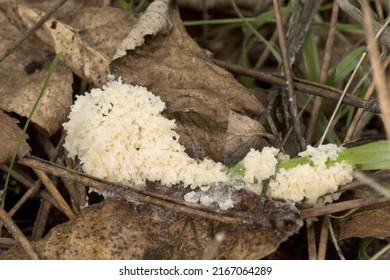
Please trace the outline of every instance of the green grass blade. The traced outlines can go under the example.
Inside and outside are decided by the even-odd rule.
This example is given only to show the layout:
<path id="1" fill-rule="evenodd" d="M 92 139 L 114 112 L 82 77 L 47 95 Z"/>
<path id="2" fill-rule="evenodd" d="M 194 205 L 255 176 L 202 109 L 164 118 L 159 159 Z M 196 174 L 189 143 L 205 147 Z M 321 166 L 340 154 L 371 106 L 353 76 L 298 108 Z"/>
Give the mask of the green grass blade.
<path id="1" fill-rule="evenodd" d="M 356 169 L 363 170 L 369 170 L 390 169 L 390 143 L 387 141 L 378 141 L 347 149 L 339 153 L 338 161 L 344 160 L 350 164 L 355 165 Z"/>
<path id="2" fill-rule="evenodd" d="M 231 4 L 238 15 L 243 21 L 248 29 L 248 32 L 252 32 L 257 39 L 261 42 L 266 45 L 266 46 L 271 52 L 280 65 L 281 61 L 282 62 L 281 56 L 277 50 L 257 31 L 252 24 L 247 21 L 238 8 L 234 0 L 231 0 Z"/>
<path id="3" fill-rule="evenodd" d="M 363 238 L 363 240 L 361 242 L 358 255 L 360 260 L 367 260 L 371 258 L 367 253 L 367 250 L 368 248 L 374 240 L 374 238 L 370 237 L 365 237 L 367 238 Z"/>
<path id="4" fill-rule="evenodd" d="M 318 82 L 320 78 L 320 63 L 317 48 L 313 34 L 310 30 L 306 37 L 302 46 L 302 50 L 304 61 L 305 68 L 308 75 L 308 79 L 312 81 Z"/>
<path id="5" fill-rule="evenodd" d="M 4 190 L 2 196 L 1 203 L 1 207 L 4 208 L 5 204 L 6 195 L 11 176 L 11 171 L 15 162 L 20 146 L 23 140 L 32 117 L 45 91 L 49 83 L 57 65 L 62 55 L 61 51 L 60 53 L 56 54 L 49 68 L 48 73 L 46 77 L 38 98 L 35 101 L 26 122 L 24 126 L 22 134 L 19 138 L 16 149 L 15 150 L 12 157 L 10 164 L 9 170 L 6 177 L 4 186 Z M 1 237 L 1 232 L 0 235 Z"/>
<path id="6" fill-rule="evenodd" d="M 337 86 L 341 84 L 344 79 L 353 71 L 359 61 L 359 60 L 361 56 L 365 50 L 365 46 L 361 46 L 352 50 L 347 56 L 345 56 L 335 68 L 330 75 L 326 83 L 329 85 L 333 86 Z"/>
<path id="7" fill-rule="evenodd" d="M 134 2 L 134 0 L 120 0 L 120 8 L 124 11 L 128 11 L 132 10 Z"/>

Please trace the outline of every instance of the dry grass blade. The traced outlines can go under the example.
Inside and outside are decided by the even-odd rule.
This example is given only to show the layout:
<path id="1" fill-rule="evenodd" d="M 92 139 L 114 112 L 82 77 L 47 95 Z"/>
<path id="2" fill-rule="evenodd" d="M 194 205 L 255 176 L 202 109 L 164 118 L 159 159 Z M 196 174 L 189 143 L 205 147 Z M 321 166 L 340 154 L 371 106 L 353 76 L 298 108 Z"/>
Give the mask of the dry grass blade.
<path id="1" fill-rule="evenodd" d="M 356 199 L 347 201 L 330 204 L 326 205 L 322 207 L 305 209 L 300 211 L 301 216 L 305 219 L 308 218 L 320 216 L 327 214 L 335 213 L 359 207 L 367 206 L 371 205 L 384 203 L 390 201 L 390 199 L 386 197 L 368 197 L 366 198 Z"/>
<path id="2" fill-rule="evenodd" d="M 24 194 L 17 203 L 13 206 L 11 210 L 9 210 L 8 215 L 11 217 L 21 208 L 24 203 L 38 191 L 40 186 L 40 182 L 38 181 L 37 181 L 32 188 L 31 188 L 26 192 Z M 0 227 L 2 227 L 3 226 L 1 222 L 0 223 Z"/>
<path id="3" fill-rule="evenodd" d="M 309 260 L 316 260 L 317 258 L 317 248 L 316 243 L 315 228 L 313 224 L 314 223 L 310 223 L 306 222 L 306 230 L 307 236 L 308 252 Z"/>
<path id="4" fill-rule="evenodd" d="M 318 256 L 318 260 L 325 260 L 326 258 L 327 247 L 329 234 L 329 220 L 328 216 L 325 216 L 323 220 L 322 220 L 320 236 L 319 243 Z"/>
<path id="5" fill-rule="evenodd" d="M 371 63 L 373 70 L 373 78 L 375 85 L 379 101 L 380 108 L 382 113 L 381 117 L 387 134 L 387 138 L 390 139 L 390 98 L 387 84 L 387 80 L 385 74 L 381 61 L 377 43 L 375 39 L 375 35 L 372 27 L 373 23 L 367 1 L 362 1 L 362 5 L 364 18 L 365 31 L 368 51 Z"/>
<path id="6" fill-rule="evenodd" d="M 141 190 L 118 184 L 113 185 L 112 183 L 84 174 L 79 173 L 73 170 L 42 160 L 32 157 L 19 159 L 17 163 L 33 168 L 35 171 L 44 170 L 43 174 L 47 173 L 52 175 L 71 180 L 90 187 L 110 197 L 119 197 L 131 201 L 139 202 L 157 206 L 180 213 L 195 217 L 216 221 L 226 224 L 245 225 L 251 225 L 260 228 L 269 228 L 272 221 L 280 223 L 284 219 L 289 220 L 288 222 L 294 223 L 300 226 L 302 222 L 295 209 L 291 208 L 287 203 L 283 205 L 287 207 L 280 208 L 284 215 L 281 218 L 276 212 L 272 216 L 263 216 L 259 219 L 251 212 L 231 211 L 208 207 L 198 204 L 190 203 L 179 198 L 175 198 L 155 192 Z M 277 205 L 275 203 L 275 208 L 279 209 Z"/>
<path id="7" fill-rule="evenodd" d="M 296 97 L 294 91 L 293 79 L 292 74 L 290 67 L 287 47 L 286 45 L 286 41 L 280 9 L 280 4 L 278 0 L 273 0 L 276 22 L 278 33 L 279 43 L 281 51 L 283 63 L 284 75 L 286 79 L 285 84 L 286 88 L 287 88 L 289 109 L 295 134 L 301 150 L 305 150 L 306 146 L 304 139 L 302 136 L 301 126 L 298 118 Z"/>
<path id="8" fill-rule="evenodd" d="M 390 191 L 389 191 L 378 183 L 376 181 L 365 174 L 363 172 L 356 170 L 353 174 L 355 178 L 364 183 L 369 185 L 370 187 L 389 199 L 390 199 Z"/>
<path id="9" fill-rule="evenodd" d="M 224 232 L 219 232 L 215 234 L 214 238 L 209 247 L 205 252 L 203 256 L 202 257 L 203 260 L 211 260 L 215 258 L 221 245 L 225 239 L 226 235 L 226 233 Z"/>
<path id="10" fill-rule="evenodd" d="M 378 259 L 385 254 L 390 250 L 390 243 L 384 247 L 373 256 L 372 255 L 371 260 L 375 260 Z"/>
<path id="11" fill-rule="evenodd" d="M 232 212 L 218 209 L 214 209 L 211 211 L 207 211 L 203 206 L 187 202 L 181 199 L 177 199 L 156 193 L 134 189 L 117 185 L 113 186 L 109 183 L 99 179 L 83 174 L 77 172 L 58 165 L 34 158 L 24 158 L 18 160 L 18 163 L 28 166 L 37 171 L 39 171 L 47 176 L 41 169 L 50 174 L 63 178 L 69 179 L 90 187 L 104 193 L 109 194 L 125 198 L 131 201 L 136 201 L 166 208 L 178 212 L 195 216 L 201 218 L 210 219 L 225 223 L 254 225 L 254 221 L 247 215 L 232 216 Z"/>
<path id="12" fill-rule="evenodd" d="M 31 244 L 19 228 L 14 222 L 12 219 L 2 207 L 0 207 L 0 218 L 1 220 L 7 228 L 8 230 L 18 242 L 23 249 L 28 255 L 32 260 L 39 260 L 40 258 L 38 254 L 32 246 Z"/>
<path id="13" fill-rule="evenodd" d="M 320 82 L 323 83 L 325 82 L 328 76 L 328 72 L 331 60 L 333 43 L 334 43 L 337 19 L 338 19 L 339 9 L 337 2 L 334 2 L 333 5 L 330 23 L 330 26 L 328 34 L 325 48 L 325 52 L 321 69 L 320 76 Z M 306 137 L 306 141 L 309 145 L 312 142 L 314 133 L 314 129 L 317 123 L 318 117 L 320 112 L 320 108 L 322 103 L 322 99 L 320 97 L 316 97 L 314 101 L 313 106 L 311 112 L 311 117 L 308 125 Z"/>
<path id="14" fill-rule="evenodd" d="M 248 76 L 260 81 L 271 84 L 281 86 L 285 86 L 285 79 L 281 76 L 274 74 L 245 68 L 241 66 L 224 62 L 219 60 L 213 60 L 216 64 L 234 73 Z M 327 98 L 334 100 L 339 100 L 342 93 L 342 91 L 332 87 L 302 79 L 294 78 L 294 82 L 293 84 L 296 90 L 304 92 L 310 94 Z M 353 106 L 358 108 L 362 108 L 367 111 L 377 114 L 379 113 L 379 110 L 377 100 L 374 99 L 370 100 L 364 100 L 352 95 L 347 93 L 342 101 L 345 104 Z"/>
<path id="15" fill-rule="evenodd" d="M 343 253 L 341 249 L 338 244 L 337 239 L 334 232 L 333 227 L 330 221 L 328 216 L 326 214 L 325 218 L 327 221 L 328 226 L 330 234 L 331 234 L 333 244 L 334 244 L 336 251 L 339 256 L 341 260 L 345 260 L 344 254 Z"/>
<path id="16" fill-rule="evenodd" d="M 334 121 L 336 118 L 337 113 L 343 101 L 356 74 L 366 55 L 366 52 L 364 52 L 356 66 L 343 91 L 334 110 L 325 130 L 319 142 L 319 145 L 323 144 L 328 134 L 332 129 L 334 125 Z"/>
<path id="17" fill-rule="evenodd" d="M 337 1 L 339 4 L 340 8 L 360 24 L 365 25 L 364 21 L 366 20 L 362 17 L 362 16 L 361 12 L 347 0 L 339 0 Z M 389 47 L 390 45 L 390 33 L 388 30 L 384 30 L 382 25 L 376 21 L 372 20 L 370 26 L 374 28 L 375 32 L 378 32 L 383 31 L 383 35 L 379 38 L 383 43 Z M 367 35 L 367 32 L 364 33 Z M 365 30 L 367 31 L 367 27 Z M 364 2 L 366 1 L 361 1 Z"/>
<path id="18" fill-rule="evenodd" d="M 50 179 L 43 171 L 39 170 L 34 170 L 34 171 L 50 193 L 56 201 L 65 215 L 70 219 L 76 218 L 75 217 L 75 216 L 71 209 L 66 202 L 57 189 L 51 181 Z"/>

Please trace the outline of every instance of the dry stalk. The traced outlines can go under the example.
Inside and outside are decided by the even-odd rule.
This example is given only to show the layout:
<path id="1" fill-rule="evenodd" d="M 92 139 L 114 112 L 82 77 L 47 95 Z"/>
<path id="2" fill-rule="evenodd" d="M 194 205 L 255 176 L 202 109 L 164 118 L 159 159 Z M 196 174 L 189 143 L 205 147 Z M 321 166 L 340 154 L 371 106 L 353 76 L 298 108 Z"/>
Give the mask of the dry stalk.
<path id="1" fill-rule="evenodd" d="M 320 83 L 324 83 L 328 77 L 328 72 L 330 65 L 332 53 L 332 47 L 333 47 L 336 30 L 336 25 L 338 17 L 339 11 L 339 6 L 336 1 L 333 4 L 329 30 L 326 43 L 324 56 L 320 74 Z M 318 118 L 322 101 L 321 97 L 315 97 L 315 98 L 311 112 L 307 130 L 306 141 L 309 145 L 312 141 L 316 125 L 317 125 Z"/>
<path id="2" fill-rule="evenodd" d="M 281 86 L 285 86 L 285 78 L 281 76 L 256 70 L 248 69 L 244 67 L 238 65 L 227 63 L 223 61 L 217 60 L 213 60 L 216 64 L 236 74 L 248 76 L 260 81 L 275 85 Z M 342 93 L 342 91 L 332 87 L 322 84 L 302 79 L 294 78 L 294 88 L 298 91 L 306 92 L 306 93 L 327 98 L 334 100 L 339 100 Z M 358 108 L 362 108 L 367 111 L 377 114 L 379 113 L 379 108 L 377 100 L 365 100 L 355 96 L 347 93 L 342 101 L 345 104 Z"/>
<path id="3" fill-rule="evenodd" d="M 322 221 L 320 234 L 319 243 L 318 255 L 317 259 L 320 260 L 325 260 L 326 258 L 327 247 L 329 234 L 329 220 L 328 216 L 324 216 L 323 220 Z"/>
<path id="4" fill-rule="evenodd" d="M 367 43 L 367 47 L 370 59 L 373 70 L 373 78 L 379 101 L 379 105 L 382 113 L 381 117 L 383 122 L 388 139 L 390 139 L 390 99 L 387 82 L 383 66 L 380 59 L 380 55 L 377 43 L 375 39 L 375 35 L 372 27 L 373 25 L 373 21 L 370 13 L 369 6 L 367 1 L 361 1 L 362 5 L 366 38 Z"/>
<path id="5" fill-rule="evenodd" d="M 309 260 L 316 260 L 317 258 L 317 249 L 315 231 L 314 224 L 306 221 L 306 230 L 307 236 L 308 250 L 308 254 Z"/>
<path id="6" fill-rule="evenodd" d="M 281 50 L 283 65 L 284 75 L 286 80 L 285 82 L 285 86 L 287 90 L 288 98 L 288 104 L 291 118 L 294 129 L 295 134 L 301 150 L 305 150 L 306 146 L 304 139 L 302 136 L 301 126 L 298 118 L 298 114 L 296 96 L 294 90 L 293 78 L 292 73 L 290 68 L 289 57 L 286 42 L 285 34 L 283 26 L 283 22 L 280 9 L 281 9 L 280 5 L 279 0 L 273 0 L 274 9 L 275 13 L 276 23 L 278 33 L 279 45 Z"/>
<path id="7" fill-rule="evenodd" d="M 43 171 L 37 169 L 33 169 L 43 184 L 54 199 L 58 204 L 62 212 L 70 219 L 72 219 L 76 217 L 69 206 L 64 199 L 50 179 Z"/>
<path id="8" fill-rule="evenodd" d="M 363 198 L 346 201 L 335 203 L 329 204 L 321 207 L 315 208 L 304 209 L 300 211 L 301 216 L 305 219 L 339 212 L 349 210 L 354 208 L 367 206 L 377 204 L 385 203 L 390 201 L 390 199 L 386 197 L 366 197 L 368 198 Z"/>
<path id="9" fill-rule="evenodd" d="M 0 219 L 14 238 L 19 244 L 29 257 L 33 260 L 39 260 L 40 258 L 38 254 L 23 233 L 8 214 L 1 206 L 0 208 Z"/>

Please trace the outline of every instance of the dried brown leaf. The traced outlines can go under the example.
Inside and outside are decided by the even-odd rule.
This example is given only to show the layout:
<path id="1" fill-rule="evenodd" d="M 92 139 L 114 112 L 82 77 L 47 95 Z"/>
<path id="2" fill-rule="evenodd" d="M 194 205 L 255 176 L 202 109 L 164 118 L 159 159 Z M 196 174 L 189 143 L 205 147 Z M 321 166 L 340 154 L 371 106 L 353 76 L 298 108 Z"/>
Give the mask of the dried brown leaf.
<path id="1" fill-rule="evenodd" d="M 261 148 L 269 143 L 261 136 L 269 136 L 260 124 L 255 124 L 254 117 L 259 115 L 264 110 L 262 104 L 246 89 L 235 80 L 232 75 L 214 64 L 211 57 L 210 53 L 200 48 L 185 31 L 177 10 L 172 10 L 171 17 L 174 26 L 171 33 L 167 36 L 156 36 L 146 44 L 129 53 L 125 57 L 115 60 L 111 65 L 113 74 L 122 77 L 125 82 L 145 86 L 153 93 L 160 96 L 166 104 L 165 115 L 169 118 L 174 118 L 177 122 L 177 130 L 181 137 L 180 141 L 187 149 L 187 154 L 200 157 L 207 155 L 216 160 L 229 164 L 240 160 L 248 151 L 250 147 Z M 236 125 L 239 118 L 235 116 L 247 116 L 241 118 L 241 125 Z M 240 137 L 244 137 L 247 143 L 241 143 Z"/>
<path id="2" fill-rule="evenodd" d="M 139 203 L 135 204 L 126 201 L 114 199 L 108 199 L 100 203 L 88 207 L 75 219 L 53 228 L 44 239 L 33 242 L 33 246 L 44 259 L 199 259 L 213 238 L 215 233 L 222 230 L 226 231 L 226 239 L 217 257 L 223 259 L 254 259 L 263 257 L 273 252 L 279 244 L 297 231 L 302 224 L 302 221 L 294 210 L 269 203 L 268 208 L 272 210 L 267 214 L 277 216 L 280 220 L 280 225 L 259 229 L 249 227 L 226 225 L 209 221 L 204 219 L 194 219 L 162 208 Z M 0 259 L 23 259 L 27 257 L 24 252 L 19 246 L 15 246 L 0 255 Z M 278 208 L 283 210 L 278 212 Z"/>
<path id="3" fill-rule="evenodd" d="M 47 44 L 53 46 L 56 52 L 63 52 L 63 60 L 72 71 L 80 77 L 94 84 L 98 85 L 103 83 L 109 73 L 109 67 L 110 59 L 105 55 L 94 49 L 84 42 L 76 31 L 71 27 L 53 18 L 51 18 L 43 24 L 43 28 L 38 30 L 35 32 L 40 39 Z M 18 5 L 17 11 L 20 17 L 20 18 L 27 28 L 29 28 L 35 24 L 44 14 L 43 12 L 31 9 L 26 6 Z"/>
<path id="4" fill-rule="evenodd" d="M 120 9 L 109 7 L 105 7 L 98 8 L 90 7 L 64 14 L 58 19 L 70 26 L 79 33 L 83 41 L 93 48 L 111 58 L 115 53 L 117 48 L 126 36 L 128 32 L 127 26 L 132 26 L 139 20 L 133 16 L 133 13 L 125 12 Z"/>
<path id="5" fill-rule="evenodd" d="M 36 36 L 29 36 L 24 43 L 19 46 L 15 51 L 0 64 L 0 108 L 6 111 L 14 112 L 22 116 L 26 117 L 30 114 L 32 107 L 38 96 L 42 88 L 53 55 L 51 47 L 43 43 Z M 52 135 L 61 128 L 62 123 L 66 120 L 68 114 L 72 103 L 72 96 L 73 92 L 72 87 L 73 76 L 71 71 L 63 64 L 59 63 L 45 92 L 32 118 L 32 122 L 42 129 L 48 135 Z M 20 38 L 25 30 L 19 25 L 20 21 L 14 6 L 4 4 L 0 4 L 0 24 L 2 27 L 0 30 L 0 52 L 3 51 L 15 41 Z M 27 74 L 25 67 L 33 66 L 34 62 L 42 68 Z"/>
<path id="6" fill-rule="evenodd" d="M 384 238 L 390 236 L 390 206 L 387 205 L 380 208 L 369 208 L 352 214 L 344 219 L 338 220 L 333 220 L 334 229 L 338 240 L 344 239 L 352 237 L 362 237 L 360 238 L 369 237 Z"/>
<path id="7" fill-rule="evenodd" d="M 143 45 L 145 41 L 145 36 L 149 35 L 154 36 L 160 33 L 163 34 L 168 34 L 172 27 L 172 23 L 169 14 L 169 0 L 156 0 L 150 4 L 137 23 L 133 27 L 118 49 L 113 58 L 113 60 L 125 56 L 128 50 L 135 50 L 135 48 Z"/>
<path id="8" fill-rule="evenodd" d="M 137 226 L 138 217 L 133 214 L 134 210 L 133 206 L 129 203 L 124 203 L 111 200 L 107 200 L 102 203 L 88 207 L 75 219 L 54 227 L 44 239 L 34 242 L 33 245 L 40 256 L 46 259 L 142 259 L 146 245 L 146 240 L 143 230 Z M 25 259 L 26 257 L 23 251 L 17 245 L 7 251 L 2 255 L 0 255 L 0 259 Z"/>
<path id="9" fill-rule="evenodd" d="M 7 115 L 2 111 L 0 109 L 0 165 L 6 163 L 10 161 L 17 147 L 18 141 L 22 134 L 22 130 L 18 126 L 18 120 L 15 119 Z M 26 134 L 23 140 L 18 151 L 18 157 L 23 157 L 30 153 L 31 149 L 25 140 L 28 138 Z"/>

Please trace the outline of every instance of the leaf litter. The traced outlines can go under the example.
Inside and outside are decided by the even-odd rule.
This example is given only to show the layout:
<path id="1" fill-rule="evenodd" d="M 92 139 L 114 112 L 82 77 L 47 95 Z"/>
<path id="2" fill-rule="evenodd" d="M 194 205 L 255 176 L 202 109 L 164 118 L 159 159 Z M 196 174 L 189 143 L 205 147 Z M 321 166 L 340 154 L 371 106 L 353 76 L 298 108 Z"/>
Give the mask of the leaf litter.
<path id="1" fill-rule="evenodd" d="M 37 37 L 30 36 L 21 46 L 0 64 L 0 80 L 1 84 L 0 91 L 0 108 L 9 112 L 14 112 L 23 117 L 28 117 L 35 100 L 38 96 L 43 84 L 48 68 L 53 57 L 53 49 L 48 45 L 39 40 Z M 44 134 L 50 136 L 59 130 L 69 114 L 73 91 L 72 87 L 73 77 L 72 71 L 67 67 L 61 63 L 54 74 L 52 80 L 47 89 L 32 118 L 32 122 L 40 128 Z M 15 6 L 11 6 L 6 4 L 0 4 L 0 22 L 2 27 L 0 31 L 1 45 L 1 50 L 5 50 L 6 47 L 17 38 L 21 37 L 25 29 L 21 26 L 19 17 L 15 11 Z M 26 69 L 27 66 L 38 62 L 42 69 L 36 69 L 30 73 Z"/>
<path id="2" fill-rule="evenodd" d="M 23 131 L 19 128 L 18 124 L 18 120 L 9 116 L 0 110 L 0 125 L 1 129 L 0 134 L 0 165 L 7 163 L 11 160 Z M 27 142 L 27 135 L 24 135 L 22 142 L 17 154 L 20 158 L 25 156 L 30 153 L 31 149 Z"/>

